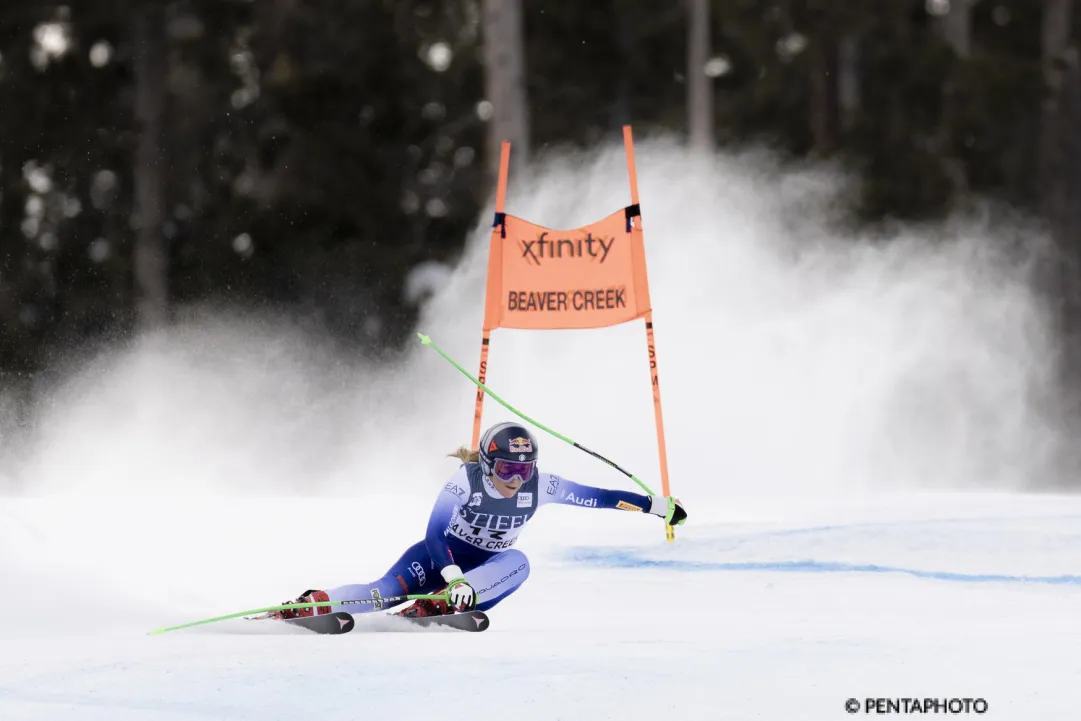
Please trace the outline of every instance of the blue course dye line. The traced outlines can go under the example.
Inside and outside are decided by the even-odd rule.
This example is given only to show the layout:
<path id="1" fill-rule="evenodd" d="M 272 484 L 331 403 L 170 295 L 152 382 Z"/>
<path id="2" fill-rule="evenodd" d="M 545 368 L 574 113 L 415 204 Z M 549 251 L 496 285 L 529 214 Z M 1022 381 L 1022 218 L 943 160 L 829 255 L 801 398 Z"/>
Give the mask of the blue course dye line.
<path id="1" fill-rule="evenodd" d="M 854 531 L 903 527 L 915 528 L 929 526 L 991 524 L 998 522 L 1016 523 L 1020 522 L 1081 521 L 1081 516 L 1074 514 L 1058 514 L 1060 515 L 1018 516 L 1000 517 L 996 516 L 980 517 L 960 517 L 913 520 L 905 519 L 848 524 L 834 524 L 782 530 L 767 530 L 746 534 L 750 536 L 775 536 L 779 537 L 843 531 Z"/>
<path id="2" fill-rule="evenodd" d="M 934 571 L 870 564 L 852 564 L 840 562 L 823 562 L 811 560 L 766 562 L 709 562 L 672 559 L 666 560 L 644 558 L 631 552 L 619 550 L 581 548 L 570 551 L 568 557 L 573 561 L 614 568 L 657 568 L 676 571 L 762 572 L 803 573 L 882 573 L 903 574 L 925 579 L 970 583 L 1007 583 L 1081 586 L 1081 576 L 1071 575 L 1049 576 L 1030 576 L 999 574 L 970 574 L 946 571 Z"/>

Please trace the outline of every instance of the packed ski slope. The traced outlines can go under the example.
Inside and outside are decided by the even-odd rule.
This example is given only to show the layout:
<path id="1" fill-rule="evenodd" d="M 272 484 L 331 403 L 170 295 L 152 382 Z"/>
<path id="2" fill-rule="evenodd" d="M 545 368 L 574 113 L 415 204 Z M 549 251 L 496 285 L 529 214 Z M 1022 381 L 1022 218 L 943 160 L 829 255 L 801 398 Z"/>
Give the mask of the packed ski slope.
<path id="1" fill-rule="evenodd" d="M 150 637 L 155 628 L 285 601 L 306 589 L 374 578 L 422 533 L 431 503 L 456 464 L 444 455 L 469 439 L 475 388 L 420 344 L 393 362 L 371 367 L 342 353 L 302 326 L 263 316 L 195 315 L 167 337 L 140 339 L 80 363 L 47 389 L 30 428 L 4 427 L 0 543 L 0 721 L 265 720 L 484 716 L 517 719 L 834 719 L 863 716 L 866 699 L 983 699 L 992 719 L 1075 719 L 1081 706 L 1081 498 L 1045 492 L 1066 477 L 1072 443 L 1054 403 L 1054 345 L 1043 306 L 1028 287 L 1026 255 L 999 255 L 1004 229 L 958 227 L 937 245 L 913 235 L 878 246 L 837 237 L 819 224 L 819 201 L 838 179 L 814 174 L 776 175 L 757 158 L 694 158 L 665 143 L 645 143 L 638 158 L 672 489 L 687 505 L 691 518 L 669 545 L 658 519 L 641 514 L 556 507 L 539 512 L 518 545 L 531 559 L 531 578 L 517 594 L 491 611 L 492 627 L 482 634 L 365 632 L 371 617 L 350 634 L 330 638 L 238 619 Z M 643 329 L 633 324 L 594 333 L 494 333 L 487 382 L 510 403 L 660 486 Z M 507 211 L 561 228 L 598 218 L 627 203 L 623 156 L 618 150 L 589 159 L 551 160 L 529 177 L 511 180 Z M 464 258 L 426 304 L 419 328 L 468 368 L 477 360 L 487 236 L 482 224 Z M 543 466 L 583 483 L 633 488 L 628 478 L 543 433 Z M 511 416 L 489 399 L 486 423 Z"/>
<path id="2" fill-rule="evenodd" d="M 449 706 L 484 707 L 518 719 L 645 719 L 671 716 L 694 719 L 832 719 L 845 717 L 844 702 L 851 697 L 983 698 L 994 719 L 1076 719 L 1081 635 L 1081 502 L 1065 498 L 955 497 L 909 499 L 776 515 L 770 522 L 739 522 L 735 510 L 704 513 L 669 547 L 656 525 L 608 512 L 589 532 L 554 535 L 551 527 L 576 523 L 589 511 L 554 509 L 525 545 L 533 560 L 532 577 L 520 593 L 490 612 L 493 626 L 484 633 L 364 633 L 367 617 L 347 636 L 325 637 L 238 620 L 157 636 L 143 635 L 152 628 L 278 602 L 286 591 L 369 576 L 410 536 L 406 529 L 380 528 L 375 548 L 356 535 L 356 501 L 171 501 L 169 514 L 152 505 L 4 503 L 4 542 L 34 539 L 34 567 L 5 571 L 11 611 L 4 615 L 0 678 L 0 718 L 15 720 L 350 719 L 436 713 Z"/>

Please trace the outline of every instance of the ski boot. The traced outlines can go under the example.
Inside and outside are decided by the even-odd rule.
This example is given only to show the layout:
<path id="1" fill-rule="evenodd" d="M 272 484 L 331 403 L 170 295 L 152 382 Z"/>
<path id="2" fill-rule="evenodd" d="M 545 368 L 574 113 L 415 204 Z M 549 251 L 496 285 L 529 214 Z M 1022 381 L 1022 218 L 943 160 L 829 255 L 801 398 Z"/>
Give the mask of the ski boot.
<path id="1" fill-rule="evenodd" d="M 393 615 L 414 618 L 447 615 L 455 612 L 444 599 L 418 599 L 403 609 L 392 614 Z"/>
<path id="2" fill-rule="evenodd" d="M 307 607 L 288 609 L 281 609 L 267 613 L 266 617 L 272 618 L 285 619 L 304 617 L 309 617 L 317 614 L 322 615 L 331 613 L 331 606 L 320 606 L 316 607 Z M 326 602 L 330 600 L 328 594 L 321 590 L 309 590 L 293 601 L 286 601 L 282 605 L 310 602 Z"/>

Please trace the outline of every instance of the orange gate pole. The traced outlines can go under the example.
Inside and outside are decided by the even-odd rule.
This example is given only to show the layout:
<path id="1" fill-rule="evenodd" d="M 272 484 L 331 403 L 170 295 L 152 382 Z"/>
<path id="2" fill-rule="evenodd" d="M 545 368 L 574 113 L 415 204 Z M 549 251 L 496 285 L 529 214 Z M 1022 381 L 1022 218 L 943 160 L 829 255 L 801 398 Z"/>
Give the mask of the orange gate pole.
<path id="1" fill-rule="evenodd" d="M 652 311 L 650 310 L 644 315 L 647 341 L 648 356 L 651 378 L 662 485 L 662 492 L 665 497 L 671 497 L 669 482 L 666 448 L 656 349 L 652 316 Z M 631 126 L 625 124 L 623 131 L 629 178 L 632 205 L 639 205 L 639 198 Z M 674 541 L 674 528 L 666 522 L 666 537 L 669 542 Z M 643 280 L 648 285 L 647 275 L 643 272 Z M 640 215 L 633 220 L 641 222 Z"/>
<path id="2" fill-rule="evenodd" d="M 482 336 L 478 378 L 482 384 L 486 382 L 486 374 L 490 344 L 490 331 L 489 316 L 492 303 L 498 301 L 498 290 L 493 297 L 492 278 L 493 264 L 502 257 L 501 248 L 496 246 L 502 238 L 497 240 L 495 227 L 493 229 L 490 244 L 490 251 L 486 289 L 486 300 L 485 321 Z M 504 141 L 501 147 L 501 152 L 495 210 L 497 222 L 504 210 L 509 168 L 510 142 Z M 484 396 L 484 391 L 478 387 L 476 398 L 474 423 L 471 448 L 477 449 L 480 435 Z M 497 271 L 502 272 L 501 266 Z"/>

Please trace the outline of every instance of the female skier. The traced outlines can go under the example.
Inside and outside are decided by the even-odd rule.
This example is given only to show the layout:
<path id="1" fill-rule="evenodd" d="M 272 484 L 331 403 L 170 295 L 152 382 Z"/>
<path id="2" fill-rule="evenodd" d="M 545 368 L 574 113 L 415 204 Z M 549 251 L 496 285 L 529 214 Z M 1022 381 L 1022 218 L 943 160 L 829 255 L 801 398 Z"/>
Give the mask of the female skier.
<path id="1" fill-rule="evenodd" d="M 491 608 L 519 588 L 529 575 L 529 563 L 524 553 L 512 548 L 524 527 L 540 507 L 548 503 L 644 512 L 664 518 L 670 525 L 681 525 L 688 516 L 678 500 L 585 486 L 537 469 L 538 443 L 534 436 L 520 424 L 505 422 L 491 427 L 482 435 L 478 450 L 470 451 L 463 447 L 451 455 L 464 462 L 440 492 L 428 521 L 426 537 L 409 548 L 383 576 L 374 582 L 306 592 L 291 603 L 392 597 L 404 594 L 447 594 L 450 601 L 421 599 L 398 611 L 395 615 L 419 617 Z M 355 614 L 377 610 L 382 604 L 316 606 L 320 615 L 343 609 Z M 292 618 L 313 615 L 313 606 L 272 612 L 275 618 Z"/>

